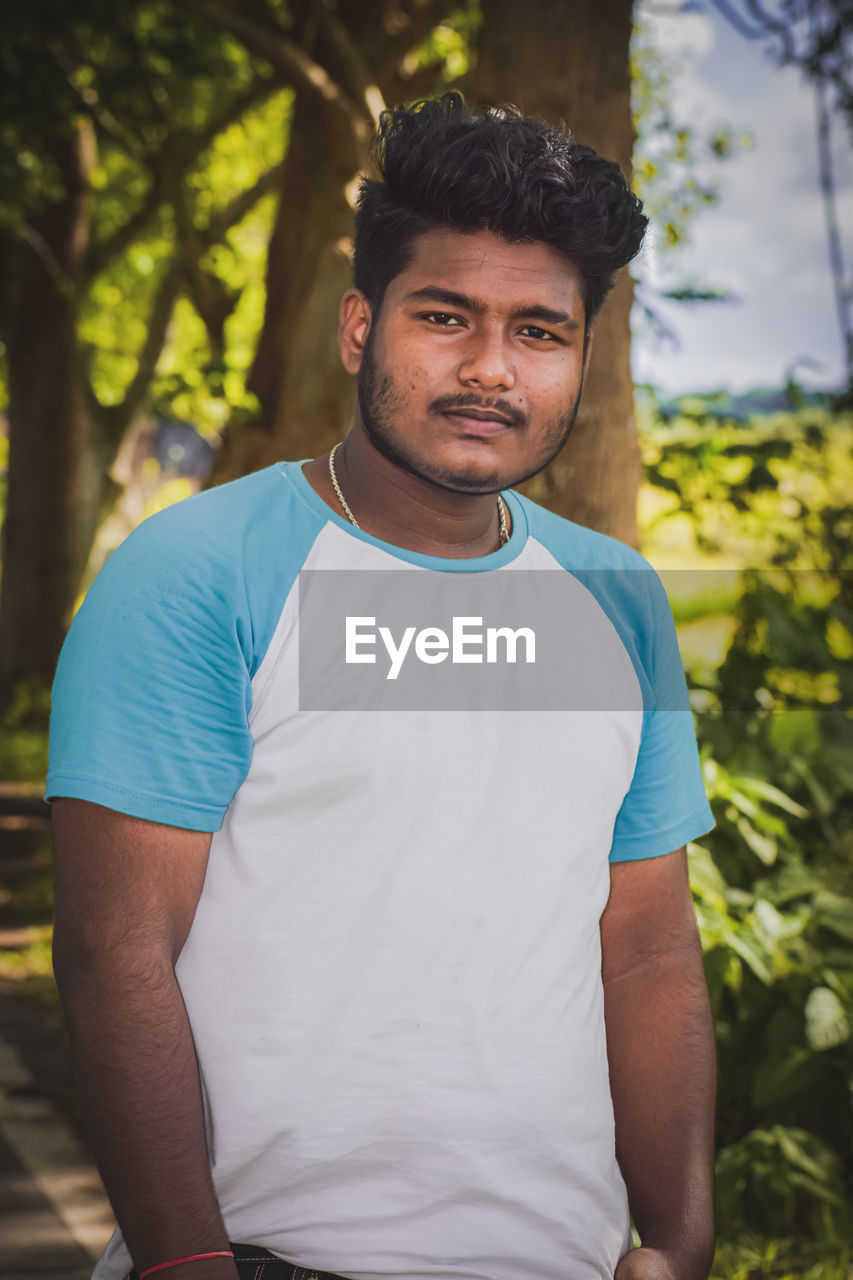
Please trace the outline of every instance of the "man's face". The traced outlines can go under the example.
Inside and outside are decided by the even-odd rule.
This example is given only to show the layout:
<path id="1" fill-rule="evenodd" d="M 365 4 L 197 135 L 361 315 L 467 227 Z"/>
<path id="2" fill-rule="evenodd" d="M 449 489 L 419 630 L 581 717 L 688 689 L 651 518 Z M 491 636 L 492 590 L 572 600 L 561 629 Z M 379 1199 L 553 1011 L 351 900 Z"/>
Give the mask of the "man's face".
<path id="1" fill-rule="evenodd" d="M 368 331 L 369 307 L 355 291 L 344 300 L 342 334 L 345 365 L 358 375 L 359 410 L 364 430 L 381 453 L 412 474 L 455 492 L 482 494 L 509 487 L 540 471 L 557 453 L 568 436 L 577 411 L 583 377 L 585 322 L 581 275 L 576 266 L 543 242 L 512 244 L 487 231 L 464 233 L 442 228 L 417 238 L 411 263 L 388 286 L 376 324 Z M 359 307 L 368 318 L 359 330 Z"/>

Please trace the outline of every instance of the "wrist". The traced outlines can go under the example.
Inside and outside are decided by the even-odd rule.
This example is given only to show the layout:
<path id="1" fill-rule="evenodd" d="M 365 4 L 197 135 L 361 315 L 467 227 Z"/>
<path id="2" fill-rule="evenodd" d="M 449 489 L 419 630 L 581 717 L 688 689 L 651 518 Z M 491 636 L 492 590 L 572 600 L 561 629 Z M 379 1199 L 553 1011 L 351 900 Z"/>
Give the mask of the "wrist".
<path id="1" fill-rule="evenodd" d="M 234 1257 L 217 1257 L 183 1262 L 179 1264 L 153 1273 L 145 1280 L 237 1280 L 239 1274 Z M 142 1272 L 137 1268 L 132 1274 L 134 1280 L 139 1280 L 146 1270 L 143 1266 Z M 150 1262 L 149 1266 L 158 1265 Z"/>
<path id="2" fill-rule="evenodd" d="M 632 1250 L 621 1259 L 615 1271 L 615 1280 L 707 1280 L 710 1271 L 712 1256 L 703 1259 L 679 1246 L 667 1249 L 644 1245 Z"/>
<path id="3" fill-rule="evenodd" d="M 675 1241 L 656 1238 L 643 1238 L 642 1249 L 654 1254 L 665 1263 L 674 1280 L 707 1280 L 713 1262 L 715 1243 L 713 1236 L 687 1237 L 685 1233 Z"/>
<path id="4" fill-rule="evenodd" d="M 670 1215 L 657 1214 L 650 1220 L 636 1222 L 643 1247 L 653 1250 L 671 1260 L 685 1280 L 705 1280 L 712 1266 L 715 1250 L 715 1226 L 712 1193 L 709 1187 L 696 1189 L 680 1207 L 673 1206 Z"/>

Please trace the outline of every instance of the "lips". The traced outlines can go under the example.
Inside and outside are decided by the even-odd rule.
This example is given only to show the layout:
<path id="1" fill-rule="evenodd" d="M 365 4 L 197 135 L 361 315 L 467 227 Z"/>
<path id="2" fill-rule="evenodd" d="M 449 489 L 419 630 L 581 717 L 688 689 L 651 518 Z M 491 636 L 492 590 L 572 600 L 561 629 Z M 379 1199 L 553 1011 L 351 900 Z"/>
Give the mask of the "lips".
<path id="1" fill-rule="evenodd" d="M 492 411 L 469 408 L 445 411 L 445 415 L 463 434 L 484 437 L 496 435 L 511 429 L 514 424 L 508 419 Z"/>

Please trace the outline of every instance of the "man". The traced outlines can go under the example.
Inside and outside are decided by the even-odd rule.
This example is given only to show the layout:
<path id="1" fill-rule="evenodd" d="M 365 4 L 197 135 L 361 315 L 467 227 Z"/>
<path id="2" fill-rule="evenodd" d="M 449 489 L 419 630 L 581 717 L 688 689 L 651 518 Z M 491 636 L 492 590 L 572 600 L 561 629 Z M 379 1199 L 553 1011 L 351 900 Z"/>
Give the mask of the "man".
<path id="1" fill-rule="evenodd" d="M 345 368 L 358 377 L 358 405 L 350 435 L 329 457 L 279 465 L 184 502 L 144 523 L 113 557 L 88 595 L 64 649 L 56 681 L 50 779 L 56 831 L 56 963 L 93 1144 L 121 1228 L 94 1273 L 100 1279 L 167 1274 L 170 1280 L 324 1275 L 461 1280 L 701 1280 L 711 1257 L 712 1032 L 682 847 L 710 827 L 671 617 L 658 581 L 632 550 L 545 512 L 508 488 L 543 468 L 565 442 L 577 410 L 595 317 L 616 272 L 638 249 L 646 222 L 616 167 L 548 127 L 502 111 L 472 116 L 455 94 L 438 101 L 385 114 L 376 150 L 383 180 L 364 182 L 356 224 L 354 286 L 341 301 L 340 344 Z M 631 1251 L 629 1208 L 643 1245 Z"/>

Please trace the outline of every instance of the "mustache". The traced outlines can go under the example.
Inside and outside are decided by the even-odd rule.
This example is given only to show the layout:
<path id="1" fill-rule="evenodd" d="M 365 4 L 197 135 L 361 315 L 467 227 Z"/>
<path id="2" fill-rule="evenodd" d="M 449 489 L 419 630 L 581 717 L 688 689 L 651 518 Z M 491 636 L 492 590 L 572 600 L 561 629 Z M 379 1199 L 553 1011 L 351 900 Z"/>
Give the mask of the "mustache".
<path id="1" fill-rule="evenodd" d="M 497 399 L 485 402 L 473 393 L 467 393 L 460 395 L 451 395 L 437 398 L 429 406 L 430 412 L 444 413 L 471 408 L 476 408 L 484 411 L 493 410 L 509 420 L 513 426 L 520 427 L 526 425 L 526 416 L 517 408 L 505 400 Z"/>

